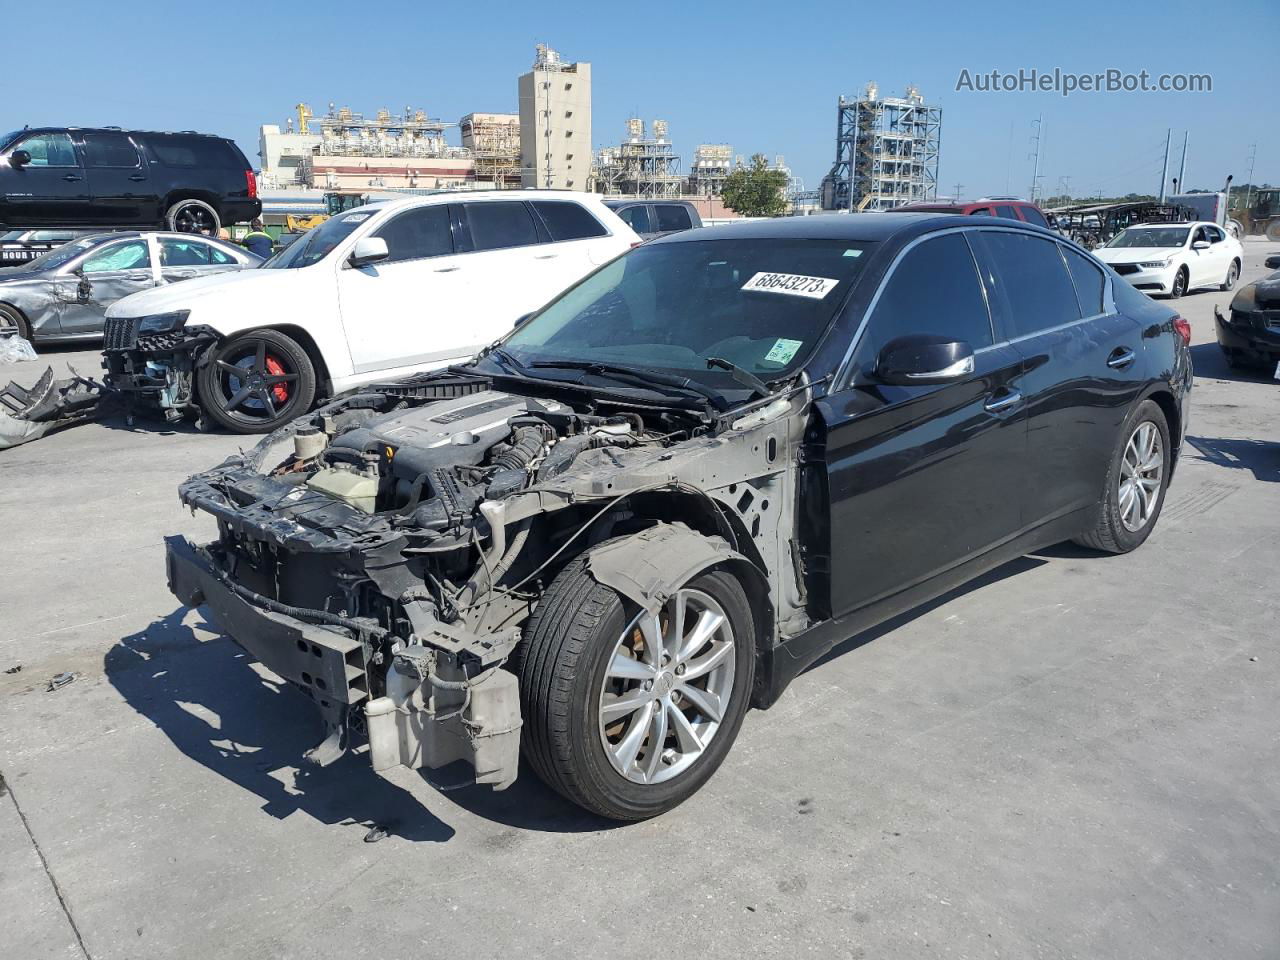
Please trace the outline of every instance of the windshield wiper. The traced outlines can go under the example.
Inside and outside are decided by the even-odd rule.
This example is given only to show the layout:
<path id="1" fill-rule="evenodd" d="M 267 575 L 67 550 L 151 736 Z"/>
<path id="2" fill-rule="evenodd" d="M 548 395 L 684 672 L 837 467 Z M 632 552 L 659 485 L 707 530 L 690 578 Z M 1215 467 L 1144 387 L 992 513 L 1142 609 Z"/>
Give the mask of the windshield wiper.
<path id="1" fill-rule="evenodd" d="M 711 357 L 706 360 L 707 369 L 719 368 L 731 372 L 735 381 L 751 389 L 753 393 L 761 398 L 771 397 L 774 391 L 762 380 L 743 368 L 721 357 Z"/>
<path id="2" fill-rule="evenodd" d="M 726 410 L 727 404 L 723 396 L 710 388 L 690 378 L 666 374 L 643 367 L 633 367 L 597 361 L 567 360 L 546 360 L 533 361 L 528 365 L 533 368 L 559 368 L 579 370 L 652 389 L 655 385 L 668 387 L 689 394 L 697 395 L 710 403 L 718 410 Z"/>

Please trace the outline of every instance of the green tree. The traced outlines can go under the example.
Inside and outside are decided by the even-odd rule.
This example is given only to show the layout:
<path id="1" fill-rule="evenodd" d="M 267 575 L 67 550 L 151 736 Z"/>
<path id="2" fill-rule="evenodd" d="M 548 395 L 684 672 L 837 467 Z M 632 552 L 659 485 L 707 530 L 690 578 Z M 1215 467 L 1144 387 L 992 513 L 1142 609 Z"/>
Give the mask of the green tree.
<path id="1" fill-rule="evenodd" d="M 784 192 L 789 180 L 785 172 L 769 168 L 766 157 L 762 154 L 753 155 L 748 166 L 737 168 L 726 177 L 722 190 L 721 199 L 727 207 L 742 216 L 763 217 L 776 217 L 786 213 L 787 205 Z"/>

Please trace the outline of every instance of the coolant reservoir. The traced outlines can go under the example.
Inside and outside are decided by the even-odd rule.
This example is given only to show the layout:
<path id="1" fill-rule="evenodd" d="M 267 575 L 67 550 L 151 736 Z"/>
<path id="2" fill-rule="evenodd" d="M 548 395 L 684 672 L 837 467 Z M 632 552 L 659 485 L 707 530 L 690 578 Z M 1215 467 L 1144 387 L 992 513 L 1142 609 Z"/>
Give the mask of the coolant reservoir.
<path id="1" fill-rule="evenodd" d="M 325 493 L 362 511 L 371 514 L 375 512 L 378 479 L 366 474 L 338 468 L 327 468 L 319 471 L 306 481 L 306 487 Z"/>

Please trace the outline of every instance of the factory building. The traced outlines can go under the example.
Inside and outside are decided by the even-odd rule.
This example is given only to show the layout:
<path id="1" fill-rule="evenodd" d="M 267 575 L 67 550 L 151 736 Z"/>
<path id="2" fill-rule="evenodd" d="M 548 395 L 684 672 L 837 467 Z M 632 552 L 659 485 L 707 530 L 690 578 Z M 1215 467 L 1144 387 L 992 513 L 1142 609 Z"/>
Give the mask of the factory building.
<path id="1" fill-rule="evenodd" d="M 521 153 L 520 118 L 519 114 L 495 113 L 470 113 L 459 121 L 462 146 L 469 151 L 474 161 L 476 186 L 491 186 L 498 189 L 515 189 L 521 186 Z"/>
<path id="2" fill-rule="evenodd" d="M 518 79 L 520 129 L 521 181 L 523 187 L 586 190 L 591 172 L 592 152 L 591 105 L 591 65 L 587 63 L 565 63 L 556 51 L 543 44 L 538 44 L 532 69 Z"/>
<path id="3" fill-rule="evenodd" d="M 644 120 L 630 117 L 627 121 L 627 137 L 618 145 L 600 150 L 595 159 L 593 177 L 595 189 L 602 193 L 650 198 L 676 198 L 683 193 L 684 179 L 678 172 L 679 159 L 669 138 L 667 121 L 658 119 L 652 122 L 652 136 L 647 135 Z"/>
<path id="4" fill-rule="evenodd" d="M 822 183 L 822 205 L 825 210 L 882 211 L 907 203 L 936 199 L 940 142 L 941 108 L 928 106 L 915 86 L 909 86 L 903 98 L 880 98 L 877 85 L 869 83 L 861 100 L 839 99 L 835 163 Z"/>
<path id="5" fill-rule="evenodd" d="M 693 162 L 688 179 L 688 194 L 696 196 L 719 196 L 722 191 L 725 180 L 734 167 L 732 147 L 727 144 L 701 144 L 696 148 Z"/>

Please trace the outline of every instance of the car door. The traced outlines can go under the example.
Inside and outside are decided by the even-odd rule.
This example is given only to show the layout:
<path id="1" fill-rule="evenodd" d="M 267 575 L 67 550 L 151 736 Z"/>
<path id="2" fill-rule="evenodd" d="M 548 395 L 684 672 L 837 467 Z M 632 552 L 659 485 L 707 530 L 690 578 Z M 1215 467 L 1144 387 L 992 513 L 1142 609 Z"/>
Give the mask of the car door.
<path id="1" fill-rule="evenodd" d="M 635 233 L 643 238 L 648 239 L 656 235 L 656 228 L 650 215 L 649 206 L 645 204 L 635 204 L 616 209 L 618 215 Z"/>
<path id="2" fill-rule="evenodd" d="M 1208 260 L 1211 265 L 1211 269 L 1204 281 L 1205 285 L 1218 285 L 1224 281 L 1228 270 L 1234 256 L 1234 252 L 1232 246 L 1223 230 L 1215 226 L 1206 226 L 1204 229 L 1210 244 Z"/>
<path id="3" fill-rule="evenodd" d="M 1019 526 L 1026 471 L 1026 425 L 1019 391 L 1022 359 L 1012 347 L 996 345 L 982 287 L 963 231 L 955 230 L 918 241 L 903 252 L 873 300 L 853 354 L 848 385 L 817 402 L 825 428 L 824 449 L 830 507 L 831 610 L 837 617 L 931 578 L 1015 536 Z M 975 349 L 973 370 L 946 384 L 908 387 L 878 384 L 872 372 L 878 352 L 893 338 L 916 334 L 938 334 L 967 341 Z"/>
<path id="4" fill-rule="evenodd" d="M 608 229 L 582 204 L 567 200 L 533 200 L 530 204 L 550 243 L 533 254 L 535 263 L 540 264 L 547 272 L 545 287 L 553 290 L 546 299 L 571 285 L 595 268 L 613 257 L 614 249 Z"/>
<path id="5" fill-rule="evenodd" d="M 1027 367 L 1020 384 L 1027 404 L 1028 442 L 1028 472 L 1023 524 L 1026 529 L 1096 503 L 1103 485 L 1117 433 L 1145 378 L 1141 329 L 1135 321 L 1115 310 L 1106 275 L 1092 260 L 1069 245 L 1025 232 L 984 229 L 971 236 L 991 304 L 998 337 L 1009 342 L 1023 357 Z"/>
<path id="6" fill-rule="evenodd" d="M 60 133 L 36 133 L 15 142 L 0 159 L 0 193 L 7 209 L 6 218 L 13 226 L 26 227 L 86 223 L 90 207 L 83 166 L 70 135 Z M 11 161 L 14 153 L 24 151 L 30 155 L 30 162 L 16 166 Z"/>
<path id="7" fill-rule="evenodd" d="M 90 252 L 58 280 L 61 302 L 60 326 L 62 334 L 75 335 L 101 332 L 105 310 L 119 299 L 156 286 L 156 276 L 150 245 L 145 237 L 137 236 L 100 245 Z"/>
<path id="8" fill-rule="evenodd" d="M 150 184 L 149 170 L 142 160 L 140 152 L 128 135 L 121 132 L 102 131 L 82 133 L 82 146 L 91 203 L 91 215 L 95 224 L 110 225 L 127 225 L 150 224 L 159 221 L 159 200 Z"/>
<path id="9" fill-rule="evenodd" d="M 344 261 L 338 264 L 338 290 L 341 313 L 355 374 L 406 366 L 438 366 L 473 354 L 481 341 L 474 332 L 467 257 L 456 255 L 449 206 L 441 203 L 413 207 L 395 214 L 368 234 L 386 241 L 389 256 L 380 262 L 353 268 Z M 494 285 L 501 286 L 502 278 L 492 278 Z"/>
<path id="10" fill-rule="evenodd" d="M 569 283 L 568 274 L 580 276 L 587 271 L 578 265 L 576 256 L 560 256 L 561 243 L 546 242 L 530 205 L 521 201 L 477 201 L 458 204 L 463 247 L 473 252 L 466 254 L 464 269 L 477 294 L 470 312 L 470 332 L 473 342 L 485 344 L 508 332 L 518 319 L 542 306 Z"/>
<path id="11" fill-rule="evenodd" d="M 192 237 L 161 236 L 157 238 L 159 249 L 159 268 L 161 282 L 168 284 L 223 272 L 236 266 L 236 262 L 229 254 L 206 242 Z"/>

